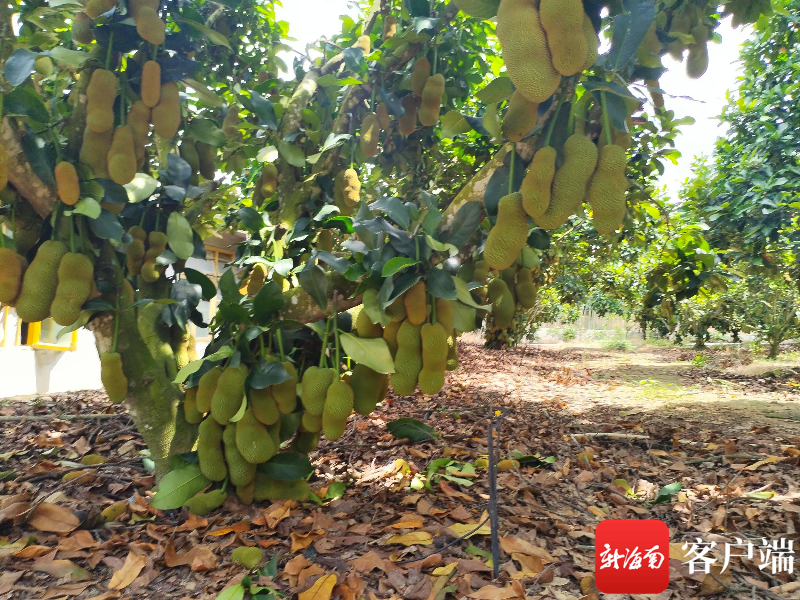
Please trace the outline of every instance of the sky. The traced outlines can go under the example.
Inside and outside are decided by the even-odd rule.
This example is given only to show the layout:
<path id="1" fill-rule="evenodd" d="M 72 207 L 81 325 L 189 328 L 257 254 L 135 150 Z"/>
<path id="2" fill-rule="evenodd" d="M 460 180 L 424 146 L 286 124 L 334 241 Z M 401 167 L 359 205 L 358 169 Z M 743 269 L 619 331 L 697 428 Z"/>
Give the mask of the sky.
<path id="1" fill-rule="evenodd" d="M 693 125 L 683 127 L 683 132 L 676 140 L 676 145 L 682 156 L 677 165 L 668 164 L 660 183 L 666 186 L 670 198 L 675 199 L 683 181 L 691 175 L 691 166 L 694 156 L 701 154 L 712 155 L 715 141 L 724 131 L 717 119 L 725 104 L 726 91 L 737 88 L 737 77 L 741 74 L 738 62 L 739 48 L 751 31 L 747 28 L 731 29 L 729 19 L 723 22 L 717 31 L 723 39 L 721 44 L 709 43 L 709 70 L 698 80 L 689 79 L 685 73 L 685 65 L 673 60 L 668 54 L 663 59 L 663 63 L 669 70 L 660 81 L 661 89 L 675 96 L 688 96 L 692 99 L 665 97 L 666 108 L 674 110 L 677 117 L 692 116 L 697 122 Z M 339 14 L 348 13 L 355 16 L 356 11 L 348 6 L 348 0 L 304 0 L 300 1 L 284 1 L 284 7 L 276 7 L 277 17 L 290 23 L 290 35 L 298 40 L 289 44 L 294 48 L 300 50 L 323 35 L 329 36 L 339 30 Z M 291 64 L 291 56 L 286 56 L 287 64 Z"/>

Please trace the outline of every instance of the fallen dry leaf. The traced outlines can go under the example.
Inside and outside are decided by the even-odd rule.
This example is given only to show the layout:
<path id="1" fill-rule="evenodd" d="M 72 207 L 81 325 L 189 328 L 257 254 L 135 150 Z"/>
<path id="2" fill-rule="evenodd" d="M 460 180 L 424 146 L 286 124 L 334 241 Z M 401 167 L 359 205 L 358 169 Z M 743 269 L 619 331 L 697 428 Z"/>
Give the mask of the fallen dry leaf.
<path id="1" fill-rule="evenodd" d="M 250 521 L 246 519 L 234 525 L 213 530 L 206 533 L 205 536 L 222 536 L 226 535 L 230 533 L 241 533 L 246 532 L 250 530 Z"/>
<path id="2" fill-rule="evenodd" d="M 181 554 L 176 553 L 173 543 L 170 540 L 165 547 L 164 556 L 167 566 L 171 568 L 173 567 L 189 565 L 192 572 L 198 572 L 211 570 L 217 565 L 217 558 L 208 546 L 194 546 L 187 551 Z"/>
<path id="3" fill-rule="evenodd" d="M 1 509 L 0 510 L 0 524 L 6 521 L 15 519 L 29 511 L 32 505 L 28 502 L 15 502 L 8 505 Z"/>
<path id="4" fill-rule="evenodd" d="M 38 560 L 31 565 L 30 569 L 37 571 L 44 572 L 59 579 L 63 578 L 73 581 L 82 581 L 91 580 L 91 574 L 71 561 L 64 559 L 55 560 L 47 558 Z M 53 553 L 47 556 L 51 556 L 55 553 Z"/>
<path id="5" fill-rule="evenodd" d="M 507 554 L 511 555 L 514 553 L 524 554 L 537 557 L 546 562 L 556 562 L 556 559 L 552 557 L 548 551 L 544 549 L 518 537 L 508 536 L 500 539 L 500 543 L 501 547 Z"/>
<path id="6" fill-rule="evenodd" d="M 371 572 L 375 569 L 385 570 L 384 560 L 375 551 L 371 551 L 366 554 L 352 561 L 351 564 L 356 571 L 363 573 Z"/>
<path id="7" fill-rule="evenodd" d="M 732 570 L 727 568 L 725 572 L 722 572 L 722 566 L 718 564 L 713 564 L 709 566 L 710 572 L 704 577 L 701 583 L 699 595 L 713 595 L 724 591 L 726 587 L 732 585 L 733 575 Z"/>
<path id="8" fill-rule="evenodd" d="M 32 545 L 21 549 L 13 554 L 14 557 L 19 558 L 37 558 L 45 555 L 54 550 L 50 547 L 37 545 Z"/>
<path id="9" fill-rule="evenodd" d="M 81 523 L 80 519 L 70 510 L 64 507 L 54 504 L 42 503 L 34 509 L 28 521 L 29 524 L 41 531 L 60 533 L 69 533 L 76 529 Z"/>
<path id="10" fill-rule="evenodd" d="M 66 584 L 48 588 L 43 596 L 42 595 L 40 600 L 48 600 L 54 598 L 63 598 L 69 596 L 73 596 L 81 594 L 86 588 L 94 584 L 91 582 L 80 582 L 78 583 Z"/>
<path id="11" fill-rule="evenodd" d="M 387 529 L 418 529 L 424 527 L 424 519 L 419 515 L 413 514 L 415 515 L 406 515 L 401 517 L 399 521 L 387 527 Z"/>
<path id="12" fill-rule="evenodd" d="M 14 572 L 6 571 L 0 574 L 0 594 L 6 594 L 10 592 L 18 579 L 22 576 L 24 572 L 22 571 Z"/>
<path id="13" fill-rule="evenodd" d="M 120 597 L 120 592 L 114 591 L 109 591 L 96 596 L 89 597 L 85 600 L 112 600 Z"/>
<path id="14" fill-rule="evenodd" d="M 301 550 L 304 550 L 310 546 L 317 538 L 326 532 L 323 530 L 313 530 L 305 534 L 290 533 L 291 545 L 291 552 L 297 552 Z"/>
<path id="15" fill-rule="evenodd" d="M 458 537 L 465 536 L 464 539 L 468 539 L 474 535 L 491 535 L 491 530 L 488 523 L 482 525 L 478 529 L 479 523 L 455 523 L 447 528 Z M 477 529 L 474 533 L 469 533 Z"/>
<path id="16" fill-rule="evenodd" d="M 421 531 L 400 535 L 396 535 L 392 536 L 387 540 L 386 544 L 401 544 L 406 546 L 417 545 L 428 545 L 433 543 L 433 539 L 430 533 Z"/>
<path id="17" fill-rule="evenodd" d="M 298 594 L 298 600 L 330 600 L 333 590 L 337 583 L 337 578 L 335 574 L 322 575 L 308 590 L 307 590 Z"/>
<path id="18" fill-rule="evenodd" d="M 146 565 L 147 560 L 145 556 L 130 552 L 127 557 L 121 569 L 113 573 L 111 580 L 108 585 L 109 589 L 116 590 L 122 590 L 133 582 Z"/>
<path id="19" fill-rule="evenodd" d="M 518 597 L 518 592 L 511 587 L 502 588 L 490 585 L 487 585 L 472 593 L 468 596 L 477 600 L 506 600 L 512 598 Z"/>

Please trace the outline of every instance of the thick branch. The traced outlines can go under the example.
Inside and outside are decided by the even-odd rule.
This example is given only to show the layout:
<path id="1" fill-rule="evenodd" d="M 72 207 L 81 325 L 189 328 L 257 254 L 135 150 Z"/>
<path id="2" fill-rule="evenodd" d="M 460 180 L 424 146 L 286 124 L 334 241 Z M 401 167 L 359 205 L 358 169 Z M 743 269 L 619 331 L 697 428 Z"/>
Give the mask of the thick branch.
<path id="1" fill-rule="evenodd" d="M 23 149 L 16 129 L 7 116 L 2 119 L 2 128 L 0 132 L 0 142 L 6 148 L 8 169 L 8 180 L 20 195 L 25 198 L 42 218 L 50 214 L 57 198 L 55 192 L 42 182 L 32 169 Z"/>

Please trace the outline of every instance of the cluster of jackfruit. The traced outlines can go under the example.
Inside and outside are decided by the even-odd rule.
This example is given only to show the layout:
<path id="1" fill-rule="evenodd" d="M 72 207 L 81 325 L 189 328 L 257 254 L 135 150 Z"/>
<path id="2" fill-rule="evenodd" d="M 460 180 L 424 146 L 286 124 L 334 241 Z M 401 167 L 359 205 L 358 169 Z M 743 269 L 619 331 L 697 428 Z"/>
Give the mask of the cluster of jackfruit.
<path id="1" fill-rule="evenodd" d="M 155 283 L 164 273 L 167 266 L 157 264 L 158 257 L 167 249 L 168 239 L 165 233 L 157 231 L 145 232 L 140 226 L 132 226 L 128 232 L 133 240 L 126 246 L 127 266 L 130 275 L 139 276 L 147 283 Z"/>
<path id="2" fill-rule="evenodd" d="M 339 209 L 340 213 L 347 216 L 352 215 L 355 206 L 360 202 L 361 184 L 358 173 L 352 167 L 338 172 L 334 178 L 334 203 Z M 375 139 L 377 144 L 377 133 Z"/>
<path id="3" fill-rule="evenodd" d="M 593 66 L 598 56 L 599 39 L 589 18 L 585 13 L 582 0 L 541 0 L 538 5 L 530 0 L 501 0 L 497 15 L 497 34 L 502 46 L 504 60 L 509 76 L 517 89 L 529 102 L 537 104 L 545 101 L 557 90 L 563 76 L 571 76 Z M 509 130 L 514 134 L 520 122 L 515 110 Z"/>
<path id="4" fill-rule="evenodd" d="M 180 156 L 188 163 L 192 171 L 192 174 L 189 182 L 193 185 L 199 185 L 199 174 L 208 180 L 213 180 L 216 173 L 216 151 L 213 145 L 204 142 L 196 141 L 190 136 L 185 136 L 180 143 L 179 152 Z M 263 186 L 266 175 L 262 172 L 256 185 Z M 276 168 L 271 164 L 267 164 L 268 167 Z M 277 171 L 275 171 L 275 179 L 277 179 Z M 266 166 L 264 171 L 268 170 Z"/>
<path id="5" fill-rule="evenodd" d="M 410 136 L 416 129 L 417 119 L 422 126 L 435 126 L 439 121 L 441 107 L 445 92 L 446 81 L 441 73 L 431 75 L 432 63 L 423 55 L 415 61 L 411 74 L 410 80 L 413 93 L 405 96 L 400 100 L 405 113 L 398 119 L 399 129 L 403 136 Z"/>
<path id="6" fill-rule="evenodd" d="M 712 31 L 704 21 L 702 12 L 694 4 L 684 3 L 674 9 L 666 33 L 672 40 L 667 43 L 666 48 L 669 54 L 676 60 L 683 61 L 684 55 L 688 49 L 686 68 L 687 74 L 690 78 L 698 78 L 704 74 L 709 64 L 708 43 L 711 38 Z M 657 48 L 660 54 L 661 48 L 661 41 L 650 39 L 650 51 L 652 52 Z M 739 0 L 742 5 L 747 4 L 753 6 L 761 4 L 763 0 Z M 756 20 L 763 10 L 758 7 L 754 12 Z M 743 18 L 748 19 L 748 10 L 743 10 L 740 14 Z M 729 7 L 735 3 L 727 3 L 725 8 Z M 733 27 L 737 26 L 735 15 Z M 765 3 L 769 8 L 769 0 Z"/>

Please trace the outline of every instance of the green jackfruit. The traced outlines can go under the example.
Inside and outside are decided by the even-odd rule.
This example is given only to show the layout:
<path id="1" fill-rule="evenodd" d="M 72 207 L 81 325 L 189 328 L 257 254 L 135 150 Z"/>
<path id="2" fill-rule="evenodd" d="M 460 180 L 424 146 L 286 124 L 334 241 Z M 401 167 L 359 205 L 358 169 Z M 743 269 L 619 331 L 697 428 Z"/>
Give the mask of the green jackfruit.
<path id="1" fill-rule="evenodd" d="M 236 486 L 236 493 L 238 498 L 242 504 L 246 505 L 250 505 L 254 502 L 255 481 L 254 477 L 253 480 L 246 485 L 242 486 Z"/>
<path id="2" fill-rule="evenodd" d="M 510 100 L 505 114 L 503 119 L 502 128 L 503 134 L 509 141 L 516 142 L 520 141 L 529 133 L 533 130 L 538 120 L 538 113 L 539 103 L 531 102 L 518 90 L 516 90 Z"/>
<path id="3" fill-rule="evenodd" d="M 447 341 L 448 333 L 442 324 L 438 322 L 434 324 L 426 323 L 421 328 L 422 350 L 423 367 L 418 376 L 418 382 L 423 393 L 431 395 L 439 392 L 443 388 L 447 359 Z"/>
<path id="4" fill-rule="evenodd" d="M 568 76 L 581 72 L 586 61 L 588 51 L 587 42 L 583 27 L 586 18 L 582 0 L 541 0 L 539 6 L 541 25 L 545 31 L 550 52 L 553 66 L 561 75 Z"/>
<path id="5" fill-rule="evenodd" d="M 427 294 L 425 284 L 421 279 L 404 293 L 404 304 L 406 311 L 408 320 L 411 324 L 420 325 L 427 320 Z"/>
<path id="6" fill-rule="evenodd" d="M 523 205 L 522 193 L 512 193 L 500 199 L 498 206 L 497 220 L 486 241 L 484 248 L 484 259 L 493 269 L 505 269 L 512 265 L 527 240 L 528 234 L 527 215 Z"/>
<path id="7" fill-rule="evenodd" d="M 181 369 L 198 358 L 195 346 L 195 338 L 187 329 L 183 329 L 179 327 L 173 327 L 171 330 L 171 343 L 175 357 L 177 370 Z"/>
<path id="8" fill-rule="evenodd" d="M 369 35 L 361 35 L 352 47 L 355 48 L 360 48 L 363 52 L 366 55 L 370 54 L 371 50 L 371 41 Z"/>
<path id="9" fill-rule="evenodd" d="M 366 311 L 362 308 L 357 314 L 355 326 L 357 335 L 362 338 L 377 338 L 382 337 L 383 331 L 380 325 L 372 322 Z"/>
<path id="10" fill-rule="evenodd" d="M 141 337 L 154 360 L 164 369 L 164 374 L 173 380 L 177 373 L 169 330 L 162 318 L 162 306 L 152 303 L 137 308 L 137 324 Z"/>
<path id="11" fill-rule="evenodd" d="M 627 165 L 627 157 L 624 149 L 615 145 L 610 145 L 602 148 L 596 169 L 589 186 L 588 199 L 592 208 L 594 225 L 599 234 L 610 234 L 622 224 L 626 209 L 626 192 L 630 184 L 625 175 L 625 169 Z"/>
<path id="12" fill-rule="evenodd" d="M 511 267 L 500 272 L 500 277 L 506 284 L 508 288 L 511 293 L 515 303 L 516 303 L 515 287 L 516 285 L 516 267 Z"/>
<path id="13" fill-rule="evenodd" d="M 211 401 L 217 387 L 222 371 L 221 366 L 215 366 L 208 371 L 200 378 L 199 382 L 196 402 L 198 411 L 204 414 L 210 413 L 211 407 Z"/>
<path id="14" fill-rule="evenodd" d="M 111 146 L 113 134 L 113 129 L 109 128 L 106 132 L 95 132 L 87 126 L 84 130 L 80 152 L 80 161 L 89 167 L 92 173 L 95 178 L 106 178 L 108 166 L 107 161 L 108 152 Z"/>
<path id="15" fill-rule="evenodd" d="M 383 338 L 386 342 L 391 354 L 393 358 L 396 356 L 398 346 L 397 339 L 397 335 L 402 322 L 393 320 L 387 324 L 383 331 Z"/>
<path id="16" fill-rule="evenodd" d="M 687 68 L 686 69 L 689 78 L 696 79 L 702 76 L 708 68 L 709 64 L 708 42 L 709 38 L 709 28 L 702 24 L 691 28 L 691 35 L 695 38 L 695 42 L 688 46 Z"/>
<path id="17" fill-rule="evenodd" d="M 302 404 L 308 414 L 315 416 L 321 416 L 323 412 L 327 391 L 336 376 L 336 370 L 327 368 L 320 368 L 315 366 L 311 366 L 304 372 L 302 380 Z"/>
<path id="18" fill-rule="evenodd" d="M 227 493 L 220 489 L 216 489 L 206 493 L 201 493 L 196 495 L 190 499 L 184 504 L 189 510 L 192 513 L 199 516 L 204 516 L 221 507 L 227 498 Z"/>
<path id="19" fill-rule="evenodd" d="M 232 562 L 240 564 L 249 570 L 253 570 L 260 564 L 264 557 L 264 553 L 262 549 L 257 547 L 251 547 L 242 546 L 235 548 L 231 555 Z"/>
<path id="20" fill-rule="evenodd" d="M 223 120 L 222 129 L 224 134 L 229 138 L 236 138 L 239 134 L 239 109 L 235 106 L 231 106 Z"/>
<path id="21" fill-rule="evenodd" d="M 146 107 L 152 108 L 157 105 L 160 99 L 161 91 L 161 66 L 155 61 L 149 60 L 142 66 L 141 85 L 140 93 L 142 101 Z"/>
<path id="22" fill-rule="evenodd" d="M 473 272 L 472 281 L 480 283 L 485 284 L 488 277 L 489 272 L 491 269 L 490 265 L 485 260 L 480 260 L 475 262 L 475 267 Z"/>
<path id="23" fill-rule="evenodd" d="M 86 14 L 92 19 L 94 19 L 118 6 L 118 0 L 89 0 L 85 5 Z"/>
<path id="24" fill-rule="evenodd" d="M 61 260 L 68 250 L 62 242 L 54 240 L 48 240 L 40 246 L 34 259 L 24 274 L 21 289 L 16 306 L 16 311 L 19 319 L 30 323 L 43 321 L 50 316 L 50 308 L 55 297 L 58 281 L 57 273 Z"/>
<path id="25" fill-rule="evenodd" d="M 87 97 L 86 112 L 86 126 L 96 133 L 106 132 L 112 129 L 114 122 L 114 113 L 113 108 L 117 93 L 117 77 L 113 72 L 103 69 L 94 69 L 86 93 Z"/>
<path id="26" fill-rule="evenodd" d="M 354 368 L 349 382 L 353 393 L 353 406 L 355 411 L 362 415 L 367 415 L 374 411 L 376 405 L 385 398 L 385 392 L 382 396 L 381 393 L 388 384 L 388 375 L 377 372 L 366 366 L 358 363 Z"/>
<path id="27" fill-rule="evenodd" d="M 376 108 L 376 115 L 380 128 L 385 131 L 391 126 L 392 118 L 385 103 L 380 103 Z"/>
<path id="28" fill-rule="evenodd" d="M 87 255 L 76 253 L 68 253 L 63 256 L 58 269 L 58 283 L 55 295 L 51 307 L 51 314 L 56 323 L 65 327 L 71 325 L 77 321 L 81 313 L 81 308 L 91 294 L 94 282 L 94 266 Z"/>
<path id="29" fill-rule="evenodd" d="M 437 74 L 428 78 L 423 91 L 421 105 L 418 114 L 419 122 L 424 126 L 432 126 L 437 124 L 439 120 L 442 101 L 444 95 L 446 82 L 442 74 Z"/>
<path id="30" fill-rule="evenodd" d="M 322 431 L 322 415 L 313 415 L 306 410 L 301 417 L 301 428 L 303 432 L 317 433 Z"/>
<path id="31" fill-rule="evenodd" d="M 342 192 L 345 203 L 349 206 L 354 206 L 358 203 L 360 199 L 361 183 L 357 173 L 354 169 L 350 168 L 344 171 Z"/>
<path id="32" fill-rule="evenodd" d="M 328 252 L 332 252 L 334 245 L 334 238 L 332 230 L 328 229 L 324 229 L 318 234 L 316 246 L 320 250 Z"/>
<path id="33" fill-rule="evenodd" d="M 142 267 L 145 254 L 145 245 L 142 240 L 135 238 L 126 246 L 126 264 L 130 275 L 136 276 L 140 274 Z"/>
<path id="34" fill-rule="evenodd" d="M 94 41 L 94 34 L 91 25 L 91 18 L 84 12 L 78 12 L 73 19 L 71 27 L 72 39 L 78 43 L 88 45 Z"/>
<path id="35" fill-rule="evenodd" d="M 216 172 L 216 149 L 210 144 L 198 141 L 196 144 L 199 162 L 199 172 L 206 180 L 213 180 Z"/>
<path id="36" fill-rule="evenodd" d="M 537 295 L 537 287 L 532 281 L 532 273 L 530 269 L 524 268 L 519 271 L 517 276 L 516 293 L 517 299 L 519 303 L 523 308 L 528 309 L 533 308 L 535 304 Z"/>
<path id="37" fill-rule="evenodd" d="M 455 321 L 455 315 L 453 303 L 449 300 L 438 298 L 436 300 L 436 321 L 442 324 L 448 334 L 453 330 Z"/>
<path id="38" fill-rule="evenodd" d="M 397 30 L 397 17 L 393 15 L 387 15 L 384 19 L 383 23 L 383 27 L 382 38 L 385 41 L 394 37 L 395 37 Z"/>
<path id="39" fill-rule="evenodd" d="M 407 315 L 404 301 L 405 293 L 403 293 L 394 300 L 386 309 L 387 315 L 394 321 L 402 321 L 406 319 Z"/>
<path id="40" fill-rule="evenodd" d="M 522 194 L 524 211 L 535 220 L 544 214 L 550 205 L 551 195 L 551 188 L 556 169 L 556 161 L 557 153 L 554 147 L 546 146 L 536 152 L 526 175 L 521 185 L 520 192 Z"/>
<path id="41" fill-rule="evenodd" d="M 240 408 L 245 394 L 245 384 L 249 371 L 246 365 L 241 364 L 237 367 L 229 367 L 225 368 L 219 378 L 211 403 L 211 416 L 221 425 L 226 425 L 232 417 L 236 415 Z"/>
<path id="42" fill-rule="evenodd" d="M 352 413 L 354 405 L 354 394 L 350 385 L 342 381 L 334 381 L 329 387 L 327 391 L 322 417 L 322 422 L 323 432 L 326 437 L 331 440 L 339 439 L 345 431 L 348 417 Z"/>
<path id="43" fill-rule="evenodd" d="M 260 263 L 256 263 L 250 273 L 247 289 L 247 293 L 252 296 L 256 295 L 261 288 L 262 288 L 266 278 L 266 269 L 264 265 Z"/>
<path id="44" fill-rule="evenodd" d="M 375 157 L 378 153 L 378 149 L 380 128 L 376 113 L 369 113 L 364 118 L 361 123 L 359 143 L 362 153 L 367 157 Z"/>
<path id="45" fill-rule="evenodd" d="M 191 424 L 198 424 L 202 422 L 204 415 L 197 410 L 196 401 L 198 387 L 194 387 L 186 390 L 183 403 L 184 415 L 187 422 Z"/>
<path id="46" fill-rule="evenodd" d="M 395 358 L 395 373 L 390 375 L 390 382 L 396 394 L 404 396 L 413 395 L 416 386 L 419 374 L 422 369 L 422 349 L 421 326 L 406 319 L 400 326 L 397 337 L 398 349 Z"/>
<path id="47" fill-rule="evenodd" d="M 80 197 L 80 184 L 76 169 L 72 163 L 65 161 L 61 161 L 55 166 L 54 173 L 59 199 L 65 204 L 69 206 L 74 206 L 78 201 Z"/>
<path id="48" fill-rule="evenodd" d="M 537 225 L 545 229 L 555 229 L 563 225 L 581 204 L 586 193 L 587 185 L 594 171 L 597 162 L 598 150 L 594 143 L 588 138 L 581 134 L 574 134 L 568 138 L 564 145 L 563 150 L 564 159 L 555 176 L 553 182 L 550 205 L 544 214 L 535 219 Z"/>
<path id="49" fill-rule="evenodd" d="M 460 332 L 455 331 L 449 336 L 447 341 L 448 345 L 447 364 L 446 371 L 453 371 L 457 370 L 459 363 L 457 340 L 459 333 Z"/>
<path id="50" fill-rule="evenodd" d="M 489 298 L 492 304 L 492 313 L 496 327 L 500 329 L 505 329 L 510 326 L 515 312 L 515 305 L 513 297 L 505 281 L 499 278 L 495 278 L 489 284 L 488 288 Z"/>
<path id="51" fill-rule="evenodd" d="M 503 56 L 509 76 L 516 87 L 532 102 L 542 103 L 553 94 L 560 84 L 561 76 L 553 65 L 545 33 L 540 20 L 539 12 L 530 0 L 502 0 L 498 10 L 496 31 L 502 47 Z"/>
<path id="52" fill-rule="evenodd" d="M 297 403 L 297 387 L 298 377 L 296 369 L 294 365 L 291 361 L 286 360 L 281 362 L 290 378 L 290 379 L 272 386 L 272 393 L 279 410 L 283 414 L 291 414 L 296 409 Z"/>
<path id="53" fill-rule="evenodd" d="M 309 498 L 311 491 L 310 487 L 307 481 L 303 479 L 290 481 L 278 480 L 261 473 L 257 473 L 255 481 L 254 499 L 259 502 L 269 500 L 288 500 L 305 501 Z"/>
<path id="54" fill-rule="evenodd" d="M 246 460 L 242 455 L 237 446 L 236 440 L 237 436 L 237 424 L 229 423 L 225 428 L 223 432 L 223 442 L 225 461 L 227 466 L 228 474 L 231 483 L 236 486 L 245 486 L 254 480 L 256 471 L 256 465 Z"/>
<path id="55" fill-rule="evenodd" d="M 195 142 L 193 138 L 187 136 L 183 138 L 180 144 L 179 151 L 180 156 L 190 165 L 193 179 L 194 178 L 198 181 L 196 177 L 199 172 L 200 161 Z"/>
<path id="56" fill-rule="evenodd" d="M 298 432 L 297 436 L 294 439 L 291 446 L 292 449 L 305 454 L 312 452 L 318 446 L 321 435 L 319 432 Z"/>
<path id="57" fill-rule="evenodd" d="M 27 264 L 25 258 L 8 248 L 0 247 L 0 304 L 10 306 L 14 306 L 17 298 L 20 292 L 23 279 L 23 275 Z"/>
<path id="58" fill-rule="evenodd" d="M 419 97 L 423 96 L 424 89 L 429 77 L 430 77 L 431 65 L 427 58 L 423 56 L 417 59 L 414 65 L 411 76 L 411 87 L 415 95 Z"/>
<path id="59" fill-rule="evenodd" d="M 198 434 L 197 451 L 199 464 L 203 475 L 212 481 L 221 481 L 225 479 L 228 473 L 225 461 L 222 447 L 223 437 L 223 427 L 212 418 L 208 416 L 200 425 L 198 429 Z"/>
<path id="60" fill-rule="evenodd" d="M 346 202 L 344 198 L 344 180 L 345 170 L 341 170 L 334 176 L 334 186 L 333 191 L 334 201 L 334 205 L 338 208 L 341 215 L 348 216 L 352 215 L 353 211 L 353 207 Z"/>
<path id="61" fill-rule="evenodd" d="M 123 402 L 127 396 L 128 388 L 128 380 L 124 374 L 122 362 L 120 353 L 114 352 L 106 352 L 100 355 L 101 369 L 101 381 L 110 401 L 117 404 Z"/>
<path id="62" fill-rule="evenodd" d="M 179 92 L 179 88 L 175 82 L 166 82 L 161 87 L 161 93 L 159 103 L 152 110 L 151 117 L 155 132 L 161 137 L 165 139 L 171 139 L 176 135 L 181 121 L 181 112 Z"/>
<path id="63" fill-rule="evenodd" d="M 165 267 L 157 264 L 156 261 L 160 254 L 166 250 L 168 240 L 165 233 L 156 231 L 151 231 L 148 236 L 148 243 L 149 247 L 146 252 L 140 275 L 145 282 L 152 283 L 158 280 L 165 271 Z"/>
<path id="64" fill-rule="evenodd" d="M 263 389 L 248 388 L 248 393 L 249 403 L 255 417 L 261 422 L 266 425 L 270 425 L 276 423 L 280 420 L 280 412 L 272 392 L 272 387 L 270 386 Z"/>
<path id="65" fill-rule="evenodd" d="M 131 182 L 135 177 L 137 170 L 136 153 L 133 136 L 133 132 L 130 125 L 119 125 L 115 129 L 107 159 L 108 163 L 108 172 L 111 179 L 120 185 L 125 185 Z"/>
<path id="66" fill-rule="evenodd" d="M 417 99 L 414 95 L 409 94 L 403 97 L 401 101 L 401 104 L 404 110 L 404 114 L 398 118 L 399 129 L 402 135 L 406 137 L 412 134 L 416 130 L 417 118 L 419 103 Z"/>
<path id="67" fill-rule="evenodd" d="M 166 26 L 154 9 L 148 6 L 140 8 L 137 12 L 135 17 L 136 29 L 140 37 L 151 44 L 158 46 L 165 42 L 166 33 L 165 32 Z"/>
<path id="68" fill-rule="evenodd" d="M 591 20 L 588 16 L 585 16 L 583 22 L 583 30 L 587 45 L 587 52 L 586 59 L 581 70 L 587 70 L 594 66 L 599 56 L 599 51 L 600 41 Z"/>

